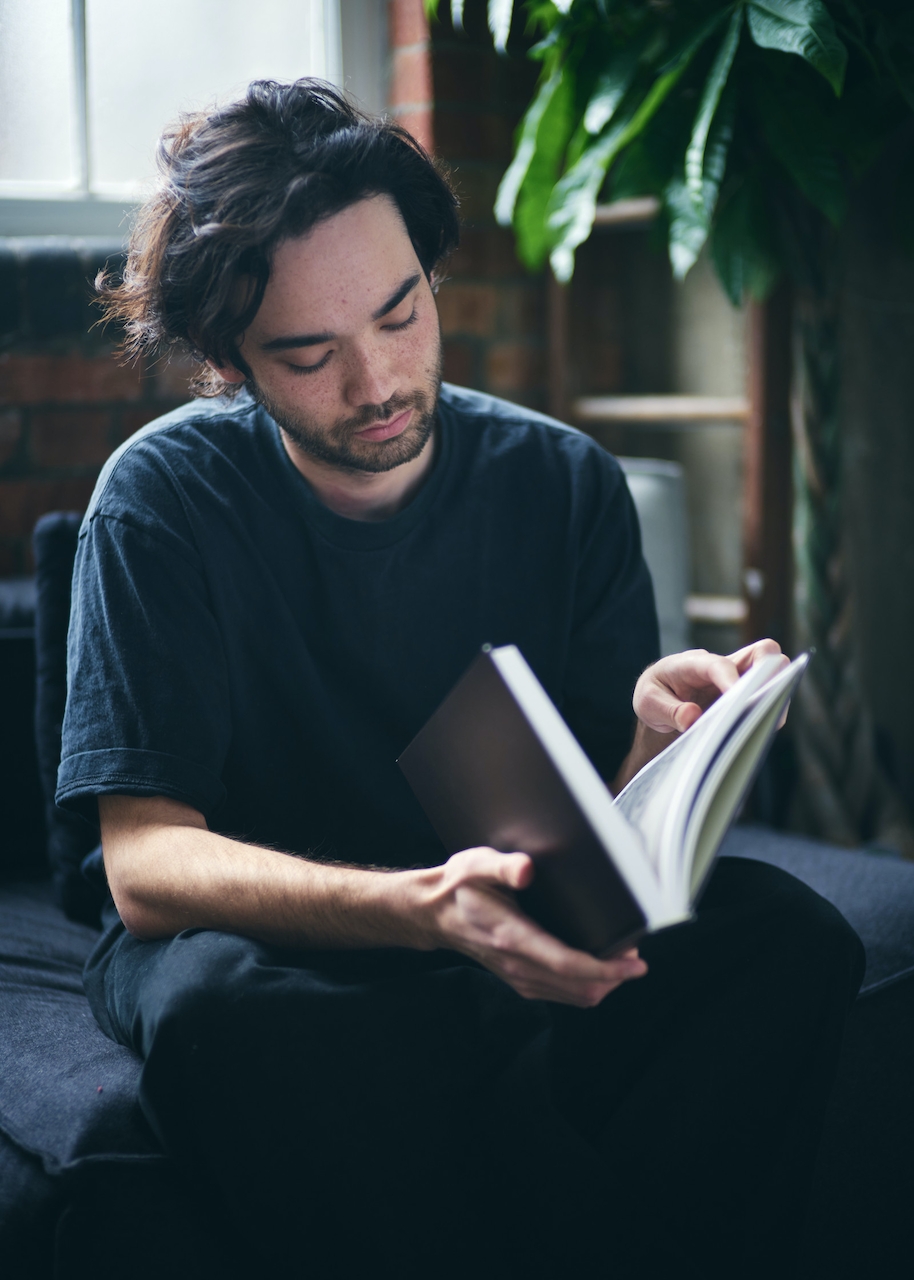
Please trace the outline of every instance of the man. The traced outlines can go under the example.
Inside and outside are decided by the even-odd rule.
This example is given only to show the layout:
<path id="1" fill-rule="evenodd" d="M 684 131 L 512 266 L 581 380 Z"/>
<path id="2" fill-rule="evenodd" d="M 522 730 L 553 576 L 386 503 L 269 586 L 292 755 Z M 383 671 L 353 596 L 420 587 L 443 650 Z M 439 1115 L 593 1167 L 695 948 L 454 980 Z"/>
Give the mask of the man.
<path id="1" fill-rule="evenodd" d="M 656 618 L 632 506 L 616 463 L 584 436 L 519 408 L 441 385 L 434 271 L 458 239 L 453 195 L 416 144 L 396 126 L 363 119 L 326 86 L 254 84 L 241 104 L 184 122 L 162 149 L 163 185 L 139 219 L 123 284 L 102 286 L 135 347 L 183 343 L 206 361 L 201 388 L 222 398 L 196 402 L 139 432 L 107 464 L 84 521 L 77 560 L 59 803 L 100 819 L 107 878 L 120 916 L 87 965 L 86 984 L 101 1027 L 145 1057 L 140 1103 L 166 1149 L 214 1189 L 252 1269 L 320 1277 L 691 1274 L 703 1276 L 788 1273 L 847 1006 L 860 979 L 859 943 L 828 904 L 773 868 L 732 860 L 715 871 L 697 925 L 668 931 L 625 955 L 602 961 L 567 948 L 522 914 L 511 895 L 533 876 L 524 851 L 443 853 L 394 761 L 485 642 L 517 642 L 608 782 L 618 787 L 773 643 L 722 659 L 698 651 L 657 662 Z"/>

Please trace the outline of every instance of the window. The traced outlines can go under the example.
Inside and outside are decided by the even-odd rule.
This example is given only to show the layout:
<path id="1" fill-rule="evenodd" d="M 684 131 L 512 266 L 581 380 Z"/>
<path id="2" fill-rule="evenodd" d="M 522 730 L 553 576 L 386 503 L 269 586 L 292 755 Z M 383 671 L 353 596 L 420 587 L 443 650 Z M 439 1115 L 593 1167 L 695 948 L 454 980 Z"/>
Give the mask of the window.
<path id="1" fill-rule="evenodd" d="M 238 96 L 250 80 L 265 77 L 286 80 L 312 74 L 346 86 L 371 109 L 383 109 L 384 0 L 215 0 L 66 0 L 0 0 L 0 234 L 121 234 L 124 214 L 143 194 L 155 174 L 154 148 L 162 128 L 182 110 L 193 110 Z M 360 84 L 344 73 L 344 64 L 358 71 Z"/>

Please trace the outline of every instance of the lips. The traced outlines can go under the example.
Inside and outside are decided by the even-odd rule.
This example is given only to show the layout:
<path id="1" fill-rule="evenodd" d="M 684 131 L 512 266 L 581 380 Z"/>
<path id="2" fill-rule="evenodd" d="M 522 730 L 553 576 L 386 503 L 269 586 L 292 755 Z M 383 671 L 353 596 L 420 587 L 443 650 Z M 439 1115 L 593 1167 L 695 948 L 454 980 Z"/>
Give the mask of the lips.
<path id="1" fill-rule="evenodd" d="M 356 434 L 360 439 L 374 441 L 382 441 L 401 434 L 409 424 L 413 413 L 413 409 L 408 409 L 386 421 L 358 430 Z"/>

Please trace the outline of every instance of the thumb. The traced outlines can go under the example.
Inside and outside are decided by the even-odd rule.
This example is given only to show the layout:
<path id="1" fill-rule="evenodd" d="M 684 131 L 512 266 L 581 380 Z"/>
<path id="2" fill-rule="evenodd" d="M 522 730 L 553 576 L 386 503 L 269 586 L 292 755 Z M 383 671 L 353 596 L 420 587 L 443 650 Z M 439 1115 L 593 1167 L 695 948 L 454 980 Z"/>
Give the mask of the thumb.
<path id="1" fill-rule="evenodd" d="M 517 852 L 499 855 L 496 877 L 499 882 L 513 890 L 519 890 L 527 887 L 533 879 L 534 869 L 532 859 L 526 853 Z"/>

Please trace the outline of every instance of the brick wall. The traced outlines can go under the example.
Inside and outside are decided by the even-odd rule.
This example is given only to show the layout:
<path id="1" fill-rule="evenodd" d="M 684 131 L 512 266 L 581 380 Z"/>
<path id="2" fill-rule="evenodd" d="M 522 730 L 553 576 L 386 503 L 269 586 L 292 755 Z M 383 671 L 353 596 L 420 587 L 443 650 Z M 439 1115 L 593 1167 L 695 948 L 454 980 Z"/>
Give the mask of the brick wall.
<path id="1" fill-rule="evenodd" d="M 532 93 L 538 70 L 511 41 L 509 56 L 496 55 L 487 31 L 484 0 L 466 0 L 464 32 L 455 32 L 448 19 L 433 24 L 430 46 L 435 154 L 450 166 L 460 198 L 463 223 L 462 245 L 449 264 L 448 277 L 438 294 L 444 340 L 445 376 L 452 380 L 541 409 L 546 409 L 545 277 L 531 275 L 517 262 L 512 233 L 496 225 L 492 211 L 498 184 L 511 158 L 513 133 Z"/>
<path id="2" fill-rule="evenodd" d="M 92 329 L 98 315 L 91 304 L 90 282 L 99 268 L 118 254 L 118 246 L 58 239 L 8 241 L 0 247 L 0 577 L 31 573 L 31 532 L 39 515 L 52 510 L 83 510 L 102 464 L 116 446 L 146 422 L 186 400 L 186 371 L 174 366 L 127 368 L 116 359 L 113 340 Z"/>
<path id="3" fill-rule="evenodd" d="M 516 260 L 511 233 L 497 226 L 492 213 L 498 183 L 511 158 L 513 132 L 530 98 L 538 69 L 524 58 L 521 38 L 513 34 L 508 57 L 496 55 L 487 31 L 484 0 L 466 0 L 463 32 L 455 31 L 446 13 L 429 27 L 421 0 L 390 0 L 391 61 L 390 111 L 449 167 L 460 197 L 463 228 L 461 248 L 452 258 L 438 296 L 444 341 L 445 376 L 450 380 L 545 409 L 546 396 L 545 286 L 543 276 L 530 276 Z"/>

